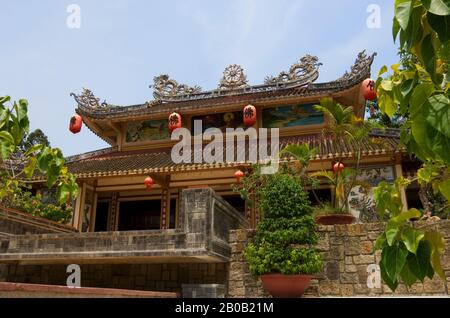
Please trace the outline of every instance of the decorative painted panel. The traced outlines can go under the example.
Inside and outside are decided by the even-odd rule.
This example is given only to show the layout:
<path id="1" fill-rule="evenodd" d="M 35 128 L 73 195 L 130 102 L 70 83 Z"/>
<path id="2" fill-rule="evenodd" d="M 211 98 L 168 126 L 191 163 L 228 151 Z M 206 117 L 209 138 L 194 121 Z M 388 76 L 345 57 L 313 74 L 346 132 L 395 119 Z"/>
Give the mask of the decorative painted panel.
<path id="1" fill-rule="evenodd" d="M 170 134 L 168 128 L 168 119 L 162 119 L 160 120 L 153 120 L 141 122 L 133 122 L 128 124 L 126 135 L 126 141 L 127 143 L 143 141 L 170 139 Z"/>
<path id="2" fill-rule="evenodd" d="M 324 117 L 323 113 L 314 109 L 314 104 L 300 104 L 298 105 L 286 106 L 271 108 L 267 108 L 262 111 L 262 115 L 263 125 L 264 128 L 281 128 L 290 127 L 311 125 L 316 124 L 322 124 L 324 121 Z"/>
<path id="3" fill-rule="evenodd" d="M 362 222 L 370 222 L 379 221 L 374 200 L 373 199 L 373 189 L 382 181 L 393 182 L 395 178 L 394 173 L 394 167 L 390 166 L 384 166 L 386 167 L 369 168 L 363 169 L 357 179 L 366 183 L 367 183 L 367 189 L 360 186 L 356 186 L 351 190 L 348 201 L 350 212 Z"/>
<path id="4" fill-rule="evenodd" d="M 202 120 L 202 133 L 209 128 L 219 128 L 222 132 L 226 132 L 226 128 L 244 128 L 243 121 L 243 115 L 241 110 L 237 112 L 231 112 L 214 114 L 210 114 L 202 116 L 198 116 L 192 117 L 192 127 L 194 127 L 194 120 Z"/>

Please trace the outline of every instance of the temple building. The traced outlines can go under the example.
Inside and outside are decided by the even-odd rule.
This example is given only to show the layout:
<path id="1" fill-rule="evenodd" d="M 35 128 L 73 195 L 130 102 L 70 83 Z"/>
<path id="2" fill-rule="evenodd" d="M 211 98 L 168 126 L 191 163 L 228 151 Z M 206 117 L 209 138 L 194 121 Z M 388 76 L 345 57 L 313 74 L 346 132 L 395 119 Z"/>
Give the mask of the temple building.
<path id="1" fill-rule="evenodd" d="M 247 205 L 231 187 L 236 182 L 235 173 L 252 168 L 246 160 L 207 162 L 190 155 L 191 162 L 173 162 L 172 149 L 180 140 L 171 140 L 169 116 L 176 114 L 175 123 L 191 132 L 193 140 L 210 128 L 217 128 L 227 136 L 227 128 L 242 128 L 237 134 L 245 133 L 244 106 L 254 105 L 255 128 L 279 128 L 279 150 L 291 144 L 308 143 L 319 150 L 311 162 L 309 171 L 330 170 L 337 157 L 337 144 L 331 139 L 323 137 L 322 132 L 329 122 L 328 118 L 312 106 L 329 96 L 343 105 L 352 105 L 356 116 L 364 119 L 366 102 L 361 93 L 361 82 L 370 76 L 371 66 L 375 56 L 360 52 L 353 66 L 343 76 L 333 81 L 318 83 L 320 64 L 317 57 L 307 55 L 277 76 L 269 76 L 260 85 L 250 85 L 242 68 L 237 65 L 229 65 L 225 70 L 216 90 L 203 90 L 199 87 L 180 84 L 166 75 L 155 77 L 152 87 L 154 99 L 138 105 L 121 106 L 102 101 L 86 88 L 80 94 L 72 94 L 77 105 L 76 112 L 82 119 L 85 126 L 109 144 L 109 148 L 69 157 L 67 163 L 70 171 L 76 175 L 79 186 L 78 197 L 73 201 L 74 211 L 72 219 L 63 231 L 13 237 L 0 251 L 0 263 L 16 265 L 15 280 L 25 282 L 65 284 L 55 272 L 64 270 L 60 266 L 71 263 L 84 264 L 87 268 L 81 277 L 84 286 L 173 291 L 192 293 L 196 285 L 209 284 L 226 285 L 228 263 L 231 251 L 227 236 L 230 230 L 241 228 L 254 228 L 258 221 L 257 204 Z M 381 141 L 374 144 L 368 141 L 363 152 L 362 164 L 365 178 L 375 186 L 381 180 L 392 181 L 398 176 L 414 173 L 416 166 L 399 142 L 399 132 L 393 128 L 383 131 L 373 131 L 371 135 Z M 355 192 L 348 201 L 353 212 L 362 221 L 371 219 L 371 203 Z M 34 280 L 26 281 L 25 275 L 18 272 L 21 265 L 37 265 L 51 270 L 45 275 L 33 274 Z M 417 191 L 409 189 L 401 194 L 405 205 L 411 207 L 418 204 Z M 353 144 L 339 144 L 345 149 L 344 163 L 350 165 L 355 161 Z M 247 159 L 254 150 L 236 145 L 231 149 L 238 159 L 240 152 Z M 332 191 L 325 182 L 317 191 L 321 198 L 331 200 Z M 195 121 L 202 121 L 200 131 L 194 131 Z M 209 141 L 202 139 L 200 147 L 207 147 Z M 218 288 L 211 293 L 221 293 Z"/>

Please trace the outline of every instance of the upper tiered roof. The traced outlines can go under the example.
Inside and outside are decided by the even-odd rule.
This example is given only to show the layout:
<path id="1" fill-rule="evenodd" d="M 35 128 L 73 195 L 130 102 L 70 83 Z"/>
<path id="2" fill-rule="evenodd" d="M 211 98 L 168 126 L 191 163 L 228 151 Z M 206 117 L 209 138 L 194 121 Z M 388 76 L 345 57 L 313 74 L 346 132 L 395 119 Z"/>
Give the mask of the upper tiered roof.
<path id="1" fill-rule="evenodd" d="M 180 84 L 166 75 L 161 75 L 154 78 L 153 91 L 154 100 L 137 105 L 125 106 L 114 105 L 95 97 L 91 90 L 85 88 L 80 95 L 71 93 L 78 105 L 77 112 L 85 117 L 95 120 L 118 120 L 133 117 L 143 117 L 166 113 L 170 111 L 180 111 L 197 110 L 206 106 L 211 107 L 226 105 L 263 102 L 269 100 L 286 99 L 310 96 L 331 94 L 349 89 L 358 85 L 366 78 L 370 76 L 370 70 L 375 54 L 369 56 L 363 51 L 358 54 L 354 64 L 349 71 L 337 80 L 321 83 L 315 83 L 319 75 L 319 63 L 317 57 L 309 55 L 303 57 L 286 71 L 281 72 L 278 76 L 267 76 L 263 84 L 255 85 L 249 85 L 242 67 L 236 64 L 228 66 L 224 72 L 217 89 L 209 90 L 203 90 L 199 87 Z"/>

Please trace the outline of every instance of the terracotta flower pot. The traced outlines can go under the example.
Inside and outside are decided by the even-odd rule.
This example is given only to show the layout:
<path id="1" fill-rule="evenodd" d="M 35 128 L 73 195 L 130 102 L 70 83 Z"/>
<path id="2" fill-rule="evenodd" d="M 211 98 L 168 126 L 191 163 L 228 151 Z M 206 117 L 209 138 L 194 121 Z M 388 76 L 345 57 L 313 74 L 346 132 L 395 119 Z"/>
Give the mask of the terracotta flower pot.
<path id="1" fill-rule="evenodd" d="M 278 298 L 297 298 L 302 297 L 305 291 L 309 285 L 310 281 L 313 276 L 309 275 L 301 275 L 303 274 L 295 275 L 271 274 L 267 274 L 260 276 L 263 286 L 273 297 Z"/>
<path id="2" fill-rule="evenodd" d="M 353 215 L 347 214 L 328 214 L 330 215 L 325 215 L 317 216 L 315 220 L 317 224 L 325 225 L 346 224 L 350 224 L 354 222 L 355 218 Z"/>

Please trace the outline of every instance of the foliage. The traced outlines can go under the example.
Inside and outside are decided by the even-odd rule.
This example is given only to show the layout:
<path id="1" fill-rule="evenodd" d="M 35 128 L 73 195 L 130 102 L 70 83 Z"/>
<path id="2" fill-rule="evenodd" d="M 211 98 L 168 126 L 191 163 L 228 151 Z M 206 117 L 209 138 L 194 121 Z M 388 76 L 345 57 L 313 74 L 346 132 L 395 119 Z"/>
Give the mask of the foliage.
<path id="1" fill-rule="evenodd" d="M 324 130 L 324 137 L 332 139 L 337 149 L 337 161 L 342 163 L 346 150 L 343 142 L 345 141 L 352 144 L 355 149 L 356 162 L 354 168 L 346 168 L 342 171 L 337 173 L 323 170 L 311 174 L 311 177 L 325 179 L 329 184 L 333 186 L 334 192 L 331 204 L 334 209 L 328 210 L 323 210 L 323 212 L 327 211 L 331 212 L 336 211 L 339 213 L 348 213 L 347 205 L 348 199 L 352 189 L 358 185 L 365 187 L 366 185 L 357 180 L 360 169 L 361 154 L 364 142 L 369 142 L 369 134 L 372 129 L 379 127 L 376 123 L 364 120 L 355 116 L 354 111 L 352 106 L 344 106 L 330 98 L 324 98 L 320 101 L 320 105 L 315 105 L 316 109 L 326 114 L 330 121 L 329 127 Z"/>
<path id="2" fill-rule="evenodd" d="M 261 200 L 260 205 L 265 217 L 270 219 L 283 218 L 290 218 L 298 216 L 311 215 L 311 208 L 307 193 L 304 191 L 302 186 L 297 178 L 283 174 L 279 174 L 277 175 L 268 177 L 269 181 L 266 186 L 261 188 Z"/>
<path id="3" fill-rule="evenodd" d="M 386 114 L 382 112 L 377 102 L 375 101 L 366 101 L 366 105 L 368 106 L 369 114 L 368 120 L 376 123 L 384 127 L 391 128 L 400 128 L 403 124 L 406 119 L 406 114 L 405 116 L 401 115 L 399 111 L 397 111 L 393 114 L 392 118 Z"/>
<path id="4" fill-rule="evenodd" d="M 450 163 L 450 102 L 450 75 L 449 71 L 450 55 L 450 2 L 441 0 L 403 1 L 396 0 L 395 5 L 395 16 L 393 26 L 393 32 L 394 40 L 398 38 L 400 47 L 403 53 L 401 62 L 391 66 L 392 73 L 386 76 L 388 69 L 385 65 L 379 72 L 376 85 L 381 111 L 391 117 L 397 110 L 403 115 L 407 115 L 408 119 L 402 126 L 401 139 L 411 153 L 418 157 L 422 162 L 432 164 L 436 162 L 444 164 L 448 167 Z M 445 192 L 450 190 L 446 183 L 442 186 Z"/>
<path id="5" fill-rule="evenodd" d="M 72 207 L 68 206 L 65 204 L 61 205 L 44 203 L 40 195 L 35 196 L 30 192 L 25 189 L 17 188 L 14 192 L 7 197 L 3 198 L 1 202 L 5 206 L 29 213 L 34 216 L 40 217 L 61 223 L 67 223 L 70 219 L 73 211 Z"/>
<path id="6" fill-rule="evenodd" d="M 50 147 L 50 143 L 47 136 L 45 134 L 41 129 L 37 129 L 32 132 L 28 134 L 25 134 L 19 147 L 22 152 L 25 152 L 32 147 L 37 145 L 41 145 L 45 146 Z"/>
<path id="7" fill-rule="evenodd" d="M 445 278 L 440 261 L 440 257 L 443 252 L 445 245 L 444 237 L 437 230 L 416 228 L 410 221 L 421 217 L 421 212 L 414 208 L 404 212 L 402 202 L 400 195 L 400 189 L 410 182 L 403 178 L 398 178 L 394 185 L 382 181 L 375 189 L 374 194 L 378 212 L 382 219 L 386 213 L 389 217 L 385 230 L 376 241 L 375 250 L 382 250 L 380 264 L 381 274 L 384 282 L 394 291 L 397 287 L 400 280 L 404 282 L 407 286 L 411 286 L 418 280 L 423 282 L 425 277 L 432 279 L 436 272 L 444 281 Z"/>
<path id="8" fill-rule="evenodd" d="M 418 172 L 418 181 L 422 186 L 430 184 L 434 194 L 440 194 L 450 201 L 450 180 L 449 176 L 450 152 L 450 35 L 450 2 L 446 0 L 395 0 L 395 15 L 392 28 L 394 40 L 399 39 L 400 49 L 403 53 L 400 63 L 391 66 L 392 73 L 387 75 L 388 69 L 385 65 L 379 72 L 376 84 L 379 108 L 391 118 L 398 111 L 407 118 L 401 129 L 401 142 L 406 145 L 409 152 L 419 158 L 424 164 Z M 406 212 L 401 212 L 401 201 L 398 195 L 398 187 L 381 184 L 377 191 L 377 202 L 381 207 L 382 212 L 387 211 L 392 215 L 385 232 L 380 238 L 376 248 L 382 249 L 382 278 L 394 291 L 400 278 L 409 286 L 418 279 L 422 281 L 425 276 L 432 277 L 436 271 L 444 280 L 439 258 L 444 246 L 442 235 L 437 231 L 422 231 L 411 227 L 406 221 L 413 215 L 419 215 L 418 211 L 412 209 Z"/>
<path id="9" fill-rule="evenodd" d="M 64 165 L 65 162 L 61 150 L 57 148 L 52 148 L 43 144 L 36 144 L 27 149 L 23 153 L 19 150 L 25 135 L 29 132 L 28 105 L 27 101 L 22 99 L 8 106 L 11 97 L 7 96 L 0 99 L 0 199 L 11 194 L 26 183 L 37 173 L 39 173 L 46 177 L 48 187 L 56 187 L 58 200 L 62 204 L 68 201 L 71 197 L 75 197 L 78 189 L 75 178 Z"/>
<path id="10" fill-rule="evenodd" d="M 326 215 L 337 214 L 348 214 L 348 212 L 344 210 L 338 209 L 340 208 L 336 208 L 330 203 L 332 202 L 324 202 L 313 208 L 313 215 L 316 216 Z"/>
<path id="11" fill-rule="evenodd" d="M 257 230 L 254 242 L 247 245 L 244 255 L 249 265 L 250 270 L 253 274 L 258 275 L 269 273 L 296 274 L 311 274 L 319 272 L 322 267 L 321 256 L 312 246 L 317 243 L 318 237 L 315 231 L 316 226 L 311 214 L 311 208 L 307 195 L 304 191 L 298 178 L 285 173 L 279 173 L 274 175 L 268 175 L 260 191 L 261 197 L 261 206 L 263 213 L 263 219 L 257 226 Z"/>

